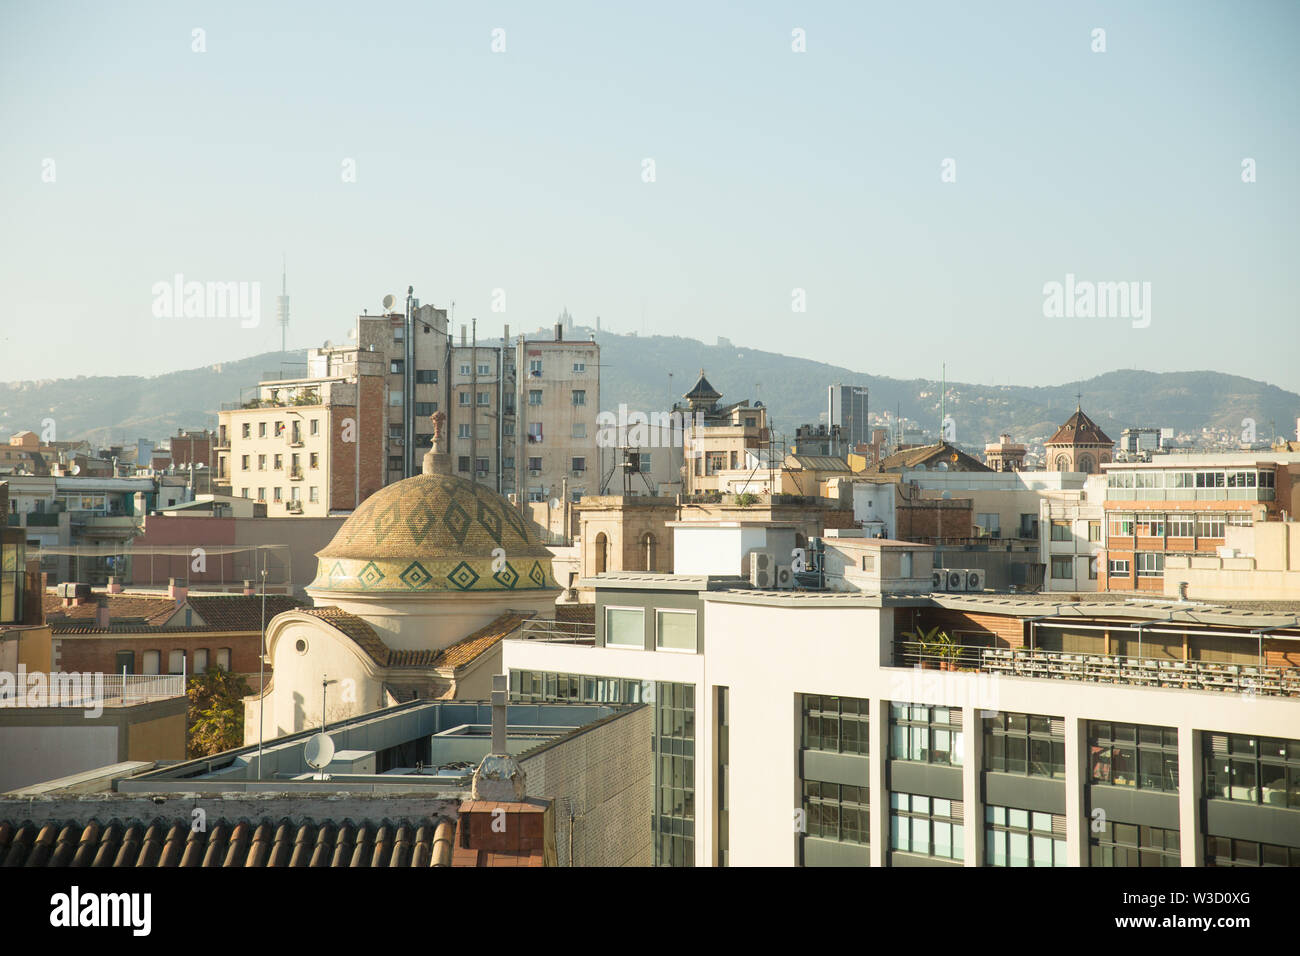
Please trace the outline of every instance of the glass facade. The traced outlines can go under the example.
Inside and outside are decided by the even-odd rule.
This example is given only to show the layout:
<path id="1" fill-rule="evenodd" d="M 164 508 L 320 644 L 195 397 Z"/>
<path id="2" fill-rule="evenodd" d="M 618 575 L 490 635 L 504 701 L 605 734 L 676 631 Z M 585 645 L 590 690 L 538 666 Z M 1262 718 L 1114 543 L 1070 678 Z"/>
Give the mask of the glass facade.
<path id="1" fill-rule="evenodd" d="M 1205 778 L 1205 794 L 1207 798 L 1258 804 L 1276 807 L 1300 808 L 1300 740 L 1206 733 L 1202 737 Z"/>
<path id="2" fill-rule="evenodd" d="M 1090 848 L 1090 865 L 1094 867 L 1174 867 L 1181 866 L 1179 830 L 1108 821 L 1101 825 L 1100 831 L 1091 833 L 1089 840 Z"/>
<path id="3" fill-rule="evenodd" d="M 1065 778 L 1064 720 L 1060 718 L 1037 715 L 1000 712 L 984 719 L 984 770 L 1059 779 Z"/>
<path id="4" fill-rule="evenodd" d="M 986 866 L 1036 867 L 1066 866 L 1065 816 L 989 804 L 985 808 Z"/>
<path id="5" fill-rule="evenodd" d="M 865 784 L 866 772 L 865 761 L 861 761 L 863 784 L 853 785 L 818 779 L 809 774 L 805 755 L 810 752 L 840 754 L 864 758 L 869 755 L 869 701 L 865 699 L 820 695 L 801 695 L 801 732 L 800 747 L 802 832 L 804 837 L 865 846 L 869 845 L 869 789 Z"/>
<path id="6" fill-rule="evenodd" d="M 802 695 L 802 720 L 801 749 L 868 755 L 868 701 L 864 699 L 811 695 Z"/>
<path id="7" fill-rule="evenodd" d="M 1300 867 L 1300 848 L 1232 839 L 1212 835 L 1205 838 L 1205 867 Z"/>
<path id="8" fill-rule="evenodd" d="M 913 761 L 959 767 L 963 764 L 964 744 L 962 725 L 961 709 L 896 703 L 890 703 L 890 759 Z"/>
<path id="9" fill-rule="evenodd" d="M 961 802 L 905 793 L 890 792 L 890 849 L 926 856 L 961 861 L 964 857 L 964 842 L 963 808 Z"/>
<path id="10" fill-rule="evenodd" d="M 654 768 L 654 804 L 653 819 L 654 863 L 660 866 L 694 866 L 695 762 L 695 730 L 694 685 L 660 682 L 655 685 L 655 726 L 653 742 Z"/>
<path id="11" fill-rule="evenodd" d="M 1088 725 L 1089 743 L 1089 783 L 1174 793 L 1178 792 L 1178 737 L 1176 729 L 1156 726 L 1090 721 Z"/>

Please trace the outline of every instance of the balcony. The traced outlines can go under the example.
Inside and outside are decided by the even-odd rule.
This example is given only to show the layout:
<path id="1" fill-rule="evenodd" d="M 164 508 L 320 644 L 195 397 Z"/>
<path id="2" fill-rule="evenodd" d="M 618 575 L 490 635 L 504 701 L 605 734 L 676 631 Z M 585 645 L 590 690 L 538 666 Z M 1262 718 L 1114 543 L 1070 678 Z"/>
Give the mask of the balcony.
<path id="1" fill-rule="evenodd" d="M 304 479 L 304 474 L 301 466 L 297 466 L 289 468 L 289 479 L 297 481 Z"/>
<path id="2" fill-rule="evenodd" d="M 1082 653 L 1070 653 L 1027 648 L 1003 648 L 978 645 L 937 645 L 899 640 L 894 643 L 894 666 L 981 672 L 1010 677 L 1066 680 L 1235 693 L 1251 696 L 1255 695 L 1300 697 L 1300 668 L 1240 665 L 1203 661 L 1161 660 Z"/>
<path id="3" fill-rule="evenodd" d="M 29 512 L 27 515 L 26 527 L 58 527 L 59 521 L 59 516 L 57 513 L 45 512 Z"/>
<path id="4" fill-rule="evenodd" d="M 549 619 L 531 619 L 524 622 L 516 632 L 509 638 L 513 640 L 523 640 L 572 645 L 595 646 L 595 625 L 582 622 L 572 622 Z"/>

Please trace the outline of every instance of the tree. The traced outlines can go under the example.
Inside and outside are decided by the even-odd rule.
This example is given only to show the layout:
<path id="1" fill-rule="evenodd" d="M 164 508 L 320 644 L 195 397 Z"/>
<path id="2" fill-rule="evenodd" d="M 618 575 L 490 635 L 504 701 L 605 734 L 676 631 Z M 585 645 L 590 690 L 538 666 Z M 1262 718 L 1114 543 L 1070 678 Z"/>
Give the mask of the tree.
<path id="1" fill-rule="evenodd" d="M 186 754 L 190 758 L 209 756 L 241 746 L 243 741 L 244 709 L 242 699 L 251 694 L 251 688 L 243 676 L 230 673 L 219 667 L 212 667 L 204 673 L 191 676 L 187 689 L 189 734 Z"/>

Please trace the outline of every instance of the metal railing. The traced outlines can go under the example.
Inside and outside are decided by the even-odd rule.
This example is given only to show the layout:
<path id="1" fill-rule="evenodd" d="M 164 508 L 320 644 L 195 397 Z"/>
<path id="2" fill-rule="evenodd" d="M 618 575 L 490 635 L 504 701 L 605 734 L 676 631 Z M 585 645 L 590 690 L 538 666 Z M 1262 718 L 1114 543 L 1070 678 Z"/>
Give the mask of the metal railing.
<path id="1" fill-rule="evenodd" d="M 939 645 L 905 641 L 894 641 L 894 665 L 932 667 L 949 670 L 970 670 L 1021 677 L 1068 680 L 1228 692 L 1252 695 L 1300 697 L 1300 668 L 1232 664 L 1203 661 L 1168 660 L 1050 651 L 1026 648 L 1003 648 L 973 645 Z"/>
<path id="2" fill-rule="evenodd" d="M 524 622 L 511 638 L 516 639 L 592 646 L 595 642 L 595 625 L 582 622 L 572 622 L 549 619 L 531 619 Z"/>
<path id="3" fill-rule="evenodd" d="M 29 672 L 25 686 L 14 686 L 9 694 L 0 693 L 0 702 L 13 706 L 30 706 L 33 700 L 39 701 L 39 706 L 56 707 L 85 707 L 94 705 L 123 706 L 185 696 L 186 677 L 182 675 L 132 675 L 89 673 L 43 673 Z M 31 683 L 34 677 L 41 678 L 38 684 Z"/>

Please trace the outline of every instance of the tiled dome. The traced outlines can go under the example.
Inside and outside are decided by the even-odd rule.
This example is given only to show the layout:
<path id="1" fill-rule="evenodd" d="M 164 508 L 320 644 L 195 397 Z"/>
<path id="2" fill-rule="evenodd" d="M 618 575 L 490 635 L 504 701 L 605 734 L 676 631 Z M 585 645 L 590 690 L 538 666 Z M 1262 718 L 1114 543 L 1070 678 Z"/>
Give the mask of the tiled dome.
<path id="1" fill-rule="evenodd" d="M 502 496 L 491 489 L 459 477 L 441 474 L 425 474 L 390 484 L 366 499 L 344 523 L 330 543 L 318 555 L 318 574 L 310 587 L 335 591 L 406 592 L 534 590 L 556 588 L 551 573 L 551 552 L 537 541 L 522 515 Z"/>

